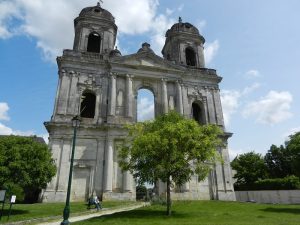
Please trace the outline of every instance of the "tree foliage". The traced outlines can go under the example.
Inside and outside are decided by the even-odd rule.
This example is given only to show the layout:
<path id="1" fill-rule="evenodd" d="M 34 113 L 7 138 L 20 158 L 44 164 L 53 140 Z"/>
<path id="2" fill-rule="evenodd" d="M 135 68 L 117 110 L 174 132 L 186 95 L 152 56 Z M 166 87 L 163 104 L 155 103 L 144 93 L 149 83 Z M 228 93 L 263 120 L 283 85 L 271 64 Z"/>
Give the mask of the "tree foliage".
<path id="1" fill-rule="evenodd" d="M 256 181 L 260 179 L 263 179 L 267 177 L 266 168 L 263 157 L 259 154 L 252 151 L 253 152 L 246 153 L 236 156 L 232 162 L 231 163 L 231 167 L 237 172 L 234 176 L 235 179 L 237 179 L 236 185 L 245 185 L 252 184 Z"/>
<path id="2" fill-rule="evenodd" d="M 265 163 L 267 167 L 267 170 L 269 178 L 283 178 L 292 174 L 291 157 L 291 155 L 289 151 L 282 145 L 279 147 L 275 146 L 277 145 L 272 145 L 266 154 L 264 158 Z"/>
<path id="3" fill-rule="evenodd" d="M 181 185 L 190 180 L 192 175 L 198 175 L 199 181 L 204 179 L 209 171 L 210 165 L 206 162 L 214 163 L 218 154 L 216 150 L 222 143 L 220 137 L 222 133 L 218 126 L 212 125 L 200 126 L 196 121 L 185 118 L 173 111 L 169 113 L 158 117 L 153 121 L 147 121 L 142 123 L 138 123 L 128 126 L 129 137 L 125 144 L 120 151 L 119 155 L 120 159 L 120 167 L 124 170 L 129 170 L 140 185 L 147 182 L 152 184 L 159 180 L 164 181 L 167 185 L 167 214 L 170 215 L 171 211 L 170 186 L 172 180 L 177 185 Z"/>
<path id="4" fill-rule="evenodd" d="M 300 132 L 298 132 L 294 134 L 289 136 L 289 140 L 285 143 L 287 151 L 288 152 L 290 157 L 292 174 L 297 176 L 300 177 Z"/>
<path id="5" fill-rule="evenodd" d="M 30 196 L 30 197 L 41 189 L 46 187 L 46 185 L 56 173 L 56 168 L 54 162 L 51 158 L 51 154 L 47 146 L 47 145 L 38 142 L 32 137 L 8 136 L 2 136 L 0 139 L 0 186 L 5 188 L 5 186 L 9 187 L 13 184 L 21 187 L 24 191 L 25 195 Z"/>

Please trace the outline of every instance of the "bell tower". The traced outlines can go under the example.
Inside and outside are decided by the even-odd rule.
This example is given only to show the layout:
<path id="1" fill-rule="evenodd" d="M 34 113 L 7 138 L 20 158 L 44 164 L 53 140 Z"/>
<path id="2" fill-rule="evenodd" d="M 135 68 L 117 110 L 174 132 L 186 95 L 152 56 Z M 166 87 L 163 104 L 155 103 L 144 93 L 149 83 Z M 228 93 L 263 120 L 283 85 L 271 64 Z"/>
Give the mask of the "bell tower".
<path id="1" fill-rule="evenodd" d="M 99 2 L 96 6 L 84 8 L 79 15 L 74 21 L 75 35 L 74 41 L 73 50 L 77 51 L 86 52 L 90 52 L 103 54 L 109 52 L 114 49 L 115 43 L 116 42 L 117 28 L 114 18 L 110 12 L 102 8 L 101 7 Z"/>
<path id="2" fill-rule="evenodd" d="M 166 33 L 166 39 L 165 44 L 162 51 L 163 57 L 167 60 L 171 61 L 176 64 L 191 67 L 204 68 L 205 66 L 204 54 L 204 50 L 203 46 L 205 42 L 204 37 L 200 34 L 198 29 L 191 24 L 187 22 L 183 23 L 181 17 L 179 17 L 179 21 L 172 26 Z"/>

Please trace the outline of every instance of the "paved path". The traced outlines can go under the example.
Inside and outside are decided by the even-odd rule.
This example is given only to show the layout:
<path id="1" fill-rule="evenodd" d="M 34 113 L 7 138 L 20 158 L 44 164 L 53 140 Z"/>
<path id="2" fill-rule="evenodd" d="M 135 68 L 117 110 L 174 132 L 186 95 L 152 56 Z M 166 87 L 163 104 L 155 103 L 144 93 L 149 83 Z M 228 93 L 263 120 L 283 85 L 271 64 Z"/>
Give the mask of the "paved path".
<path id="1" fill-rule="evenodd" d="M 93 213 L 85 215 L 75 216 L 69 218 L 70 223 L 71 222 L 75 222 L 85 220 L 96 217 L 113 214 L 119 212 L 128 211 L 145 206 L 149 205 L 149 203 L 142 203 L 140 204 L 134 205 L 132 206 L 122 207 L 115 209 L 105 209 L 98 211 L 94 211 Z M 63 221 L 62 220 L 61 218 L 60 220 L 58 220 L 50 222 L 38 223 L 41 225 L 61 225 L 59 224 Z"/>

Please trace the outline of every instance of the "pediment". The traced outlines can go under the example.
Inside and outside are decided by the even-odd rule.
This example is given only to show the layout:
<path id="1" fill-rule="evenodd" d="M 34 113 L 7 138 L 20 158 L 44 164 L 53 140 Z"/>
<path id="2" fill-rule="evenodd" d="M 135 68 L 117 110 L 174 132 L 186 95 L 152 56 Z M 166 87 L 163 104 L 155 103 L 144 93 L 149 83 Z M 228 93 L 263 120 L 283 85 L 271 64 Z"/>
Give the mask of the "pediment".
<path id="1" fill-rule="evenodd" d="M 135 66 L 148 67 L 150 70 L 151 66 L 154 70 L 154 68 L 164 69 L 171 70 L 169 69 L 175 70 L 179 70 L 181 71 L 185 69 L 180 66 L 176 65 L 169 61 L 168 61 L 152 52 L 140 52 L 142 53 L 137 53 L 129 55 L 118 57 L 111 59 L 111 63 L 123 64 L 124 66 L 128 65 L 129 66 Z"/>

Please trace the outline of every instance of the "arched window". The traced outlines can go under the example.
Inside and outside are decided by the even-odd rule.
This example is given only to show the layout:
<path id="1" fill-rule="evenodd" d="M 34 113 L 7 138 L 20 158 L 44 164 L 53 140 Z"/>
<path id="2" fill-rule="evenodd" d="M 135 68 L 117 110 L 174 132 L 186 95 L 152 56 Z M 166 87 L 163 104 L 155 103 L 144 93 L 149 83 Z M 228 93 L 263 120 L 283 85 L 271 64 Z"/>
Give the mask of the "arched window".
<path id="1" fill-rule="evenodd" d="M 95 114 L 96 97 L 95 94 L 94 94 L 90 92 L 84 92 L 82 95 L 82 99 L 80 109 L 80 116 L 84 118 L 94 118 Z"/>
<path id="2" fill-rule="evenodd" d="M 200 105 L 199 103 L 195 102 L 193 102 L 192 105 L 192 115 L 195 120 L 201 125 L 204 125 L 205 124 L 204 111 Z"/>
<path id="3" fill-rule="evenodd" d="M 191 47 L 188 47 L 188 49 L 187 47 L 185 51 L 186 55 L 186 65 L 191 66 L 196 66 L 196 55 L 194 51 Z"/>
<path id="4" fill-rule="evenodd" d="M 155 115 L 155 103 L 154 96 L 153 92 L 148 89 L 144 88 L 142 88 L 138 90 L 137 101 L 137 121 L 140 122 L 154 119 Z"/>
<path id="5" fill-rule="evenodd" d="M 100 50 L 101 38 L 99 34 L 95 32 L 91 32 L 93 33 L 90 33 L 88 39 L 87 52 L 91 52 L 100 53 Z"/>

